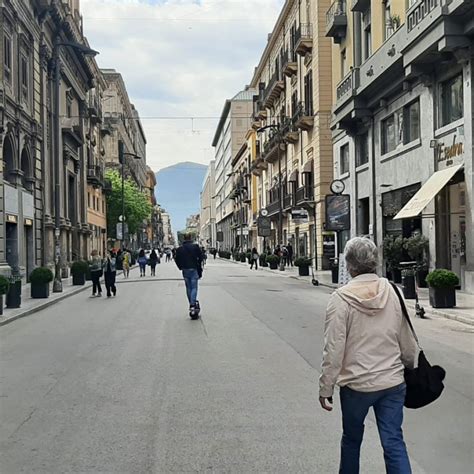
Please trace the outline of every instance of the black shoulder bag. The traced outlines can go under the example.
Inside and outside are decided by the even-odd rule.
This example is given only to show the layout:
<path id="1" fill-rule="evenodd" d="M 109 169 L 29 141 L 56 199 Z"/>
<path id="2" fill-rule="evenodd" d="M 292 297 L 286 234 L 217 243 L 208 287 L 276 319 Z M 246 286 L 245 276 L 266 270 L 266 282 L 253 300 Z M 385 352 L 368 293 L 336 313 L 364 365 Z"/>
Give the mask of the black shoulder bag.
<path id="1" fill-rule="evenodd" d="M 420 350 L 417 367 L 413 369 L 405 368 L 404 375 L 405 381 L 407 388 L 404 405 L 408 408 L 415 409 L 423 407 L 431 403 L 439 398 L 444 388 L 443 380 L 446 374 L 445 370 L 439 366 L 431 366 L 427 359 L 421 347 L 408 313 L 405 303 L 396 285 L 392 283 L 394 290 L 398 297 L 403 315 L 405 317 L 416 342 Z"/>

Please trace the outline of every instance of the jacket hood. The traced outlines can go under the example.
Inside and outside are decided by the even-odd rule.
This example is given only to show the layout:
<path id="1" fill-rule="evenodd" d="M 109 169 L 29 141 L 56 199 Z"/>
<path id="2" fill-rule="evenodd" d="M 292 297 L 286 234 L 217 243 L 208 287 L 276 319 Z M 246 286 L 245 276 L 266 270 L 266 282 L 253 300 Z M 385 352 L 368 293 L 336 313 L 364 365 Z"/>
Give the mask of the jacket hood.
<path id="1" fill-rule="evenodd" d="M 355 309 L 363 313 L 371 316 L 375 316 L 386 306 L 390 292 L 391 285 L 386 278 L 380 278 L 374 274 L 364 274 L 356 277 L 343 287 L 337 290 L 337 294 L 346 302 Z"/>

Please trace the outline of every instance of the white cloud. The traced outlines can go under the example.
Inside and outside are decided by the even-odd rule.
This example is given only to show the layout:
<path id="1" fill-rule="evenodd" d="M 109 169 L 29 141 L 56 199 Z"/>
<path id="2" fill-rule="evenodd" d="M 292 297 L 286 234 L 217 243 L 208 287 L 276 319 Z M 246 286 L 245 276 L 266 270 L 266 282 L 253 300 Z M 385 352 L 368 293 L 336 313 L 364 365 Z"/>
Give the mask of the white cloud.
<path id="1" fill-rule="evenodd" d="M 213 155 L 211 143 L 225 99 L 232 97 L 249 82 L 266 43 L 267 35 L 272 29 L 284 0 L 81 0 L 84 19 L 84 30 L 91 46 L 102 53 L 96 58 L 101 68 L 113 68 L 122 73 L 130 98 L 139 110 L 148 140 L 147 163 L 155 170 L 183 161 L 209 162 Z M 198 117 L 194 120 L 165 120 L 151 117 Z"/>

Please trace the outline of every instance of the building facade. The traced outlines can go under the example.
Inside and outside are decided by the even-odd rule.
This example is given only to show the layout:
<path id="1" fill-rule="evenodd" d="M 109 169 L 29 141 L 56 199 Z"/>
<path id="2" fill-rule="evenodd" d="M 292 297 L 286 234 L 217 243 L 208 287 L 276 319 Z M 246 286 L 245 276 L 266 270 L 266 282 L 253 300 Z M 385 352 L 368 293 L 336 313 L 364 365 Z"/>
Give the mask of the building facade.
<path id="1" fill-rule="evenodd" d="M 216 229 L 216 238 L 219 249 L 230 250 L 236 246 L 233 217 L 234 204 L 231 196 L 234 186 L 232 176 L 232 161 L 244 142 L 246 134 L 250 127 L 253 108 L 253 98 L 256 90 L 246 88 L 231 99 L 226 100 L 212 144 L 215 149 Z"/>
<path id="2" fill-rule="evenodd" d="M 161 217 L 163 225 L 163 247 L 173 247 L 175 244 L 175 239 L 172 231 L 170 214 L 168 213 L 163 209 L 162 210 Z"/>
<path id="3" fill-rule="evenodd" d="M 329 7 L 329 1 L 307 0 L 303 1 L 287 0 L 274 27 L 251 82 L 251 86 L 259 91 L 255 98 L 252 127 L 259 132 L 251 167 L 256 179 L 258 207 L 272 219 L 272 235 L 265 239 L 257 239 L 258 249 L 262 250 L 264 245 L 292 244 L 296 254 L 314 258 L 318 268 L 328 268 L 333 253 L 326 252 L 334 238 L 333 233 L 324 231 L 325 197 L 332 179 L 332 153 L 330 127 L 331 107 L 331 43 L 326 36 L 326 12 Z"/>
<path id="4" fill-rule="evenodd" d="M 209 248 L 216 248 L 216 214 L 215 179 L 215 162 L 213 159 L 209 165 L 205 176 L 200 198 L 200 244 Z"/>
<path id="5" fill-rule="evenodd" d="M 333 136 L 334 174 L 345 183 L 345 192 L 351 199 L 351 230 L 340 234 L 339 249 L 353 235 L 367 234 L 372 237 L 382 252 L 385 236 L 409 237 L 421 233 L 429 239 L 429 268 L 449 268 L 459 275 L 462 287 L 474 293 L 473 163 L 473 110 L 472 79 L 474 70 L 473 27 L 474 6 L 471 2 L 459 0 L 412 0 L 408 2 L 390 0 L 385 2 L 367 1 L 335 2 L 327 12 L 327 32 L 334 40 L 333 52 L 334 116 L 332 124 Z"/>
<path id="6" fill-rule="evenodd" d="M 143 243 L 146 248 L 152 248 L 156 246 L 157 242 L 156 243 L 157 236 L 156 234 L 158 217 L 157 214 L 157 205 L 155 194 L 156 178 L 155 174 L 151 168 L 148 165 L 146 168 L 146 186 L 145 191 L 149 202 L 152 207 L 152 213 L 148 222 L 145 229 L 144 236 L 144 241 Z"/>

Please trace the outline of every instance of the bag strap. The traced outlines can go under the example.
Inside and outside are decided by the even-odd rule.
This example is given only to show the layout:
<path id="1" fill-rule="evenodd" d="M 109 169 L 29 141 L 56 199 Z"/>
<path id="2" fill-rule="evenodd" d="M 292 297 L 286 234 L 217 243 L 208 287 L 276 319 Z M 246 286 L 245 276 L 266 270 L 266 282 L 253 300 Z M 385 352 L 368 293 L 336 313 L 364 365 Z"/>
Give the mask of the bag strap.
<path id="1" fill-rule="evenodd" d="M 392 282 L 390 282 L 390 283 L 394 290 L 398 298 L 401 307 L 402 313 L 406 320 L 408 324 L 416 342 L 420 350 L 422 350 L 420 343 L 413 326 L 410 318 L 404 301 L 397 286 Z"/>

